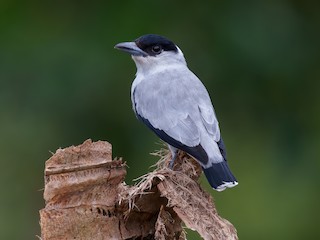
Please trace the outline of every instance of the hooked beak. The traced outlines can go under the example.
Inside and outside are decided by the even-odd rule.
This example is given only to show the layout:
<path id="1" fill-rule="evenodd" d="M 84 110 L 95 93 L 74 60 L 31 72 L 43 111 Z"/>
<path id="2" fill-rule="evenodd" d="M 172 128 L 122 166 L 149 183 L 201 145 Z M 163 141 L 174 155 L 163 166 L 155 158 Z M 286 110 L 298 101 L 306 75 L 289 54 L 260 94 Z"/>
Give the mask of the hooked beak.
<path id="1" fill-rule="evenodd" d="M 113 47 L 116 49 L 121 50 L 130 54 L 134 56 L 141 56 L 146 57 L 148 54 L 142 50 L 137 46 L 135 42 L 124 42 L 122 43 L 117 44 Z"/>

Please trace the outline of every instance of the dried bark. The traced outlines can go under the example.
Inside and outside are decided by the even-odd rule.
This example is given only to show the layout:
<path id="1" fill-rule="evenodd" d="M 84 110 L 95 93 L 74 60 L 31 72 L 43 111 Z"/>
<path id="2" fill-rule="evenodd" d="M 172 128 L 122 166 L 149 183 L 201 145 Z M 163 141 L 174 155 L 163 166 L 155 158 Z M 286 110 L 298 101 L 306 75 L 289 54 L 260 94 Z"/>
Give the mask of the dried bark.
<path id="1" fill-rule="evenodd" d="M 45 183 L 44 198 L 47 205 L 40 212 L 41 238 L 45 240 L 62 239 L 90 239 L 94 240 L 103 239 L 155 239 L 159 240 L 172 239 L 186 239 L 185 233 L 182 227 L 183 223 L 189 228 L 195 230 L 205 239 L 234 240 L 238 239 L 236 231 L 232 224 L 218 215 L 211 196 L 203 190 L 197 182 L 202 170 L 197 162 L 181 152 L 175 163 L 174 171 L 166 167 L 171 155 L 164 149 L 158 154 L 161 158 L 155 170 L 142 177 L 139 183 L 134 186 L 129 186 L 124 183 L 126 172 L 126 166 L 121 159 L 112 160 L 111 144 L 102 141 L 94 142 L 87 140 L 81 145 L 60 149 L 46 162 L 45 173 Z"/>

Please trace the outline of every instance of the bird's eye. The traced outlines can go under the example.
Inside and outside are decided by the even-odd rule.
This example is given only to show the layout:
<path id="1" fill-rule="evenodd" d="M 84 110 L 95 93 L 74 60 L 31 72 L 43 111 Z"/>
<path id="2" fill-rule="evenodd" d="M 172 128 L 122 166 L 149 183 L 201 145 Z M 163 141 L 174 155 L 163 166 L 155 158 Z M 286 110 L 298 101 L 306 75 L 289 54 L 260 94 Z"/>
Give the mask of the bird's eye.
<path id="1" fill-rule="evenodd" d="M 156 45 L 152 47 L 152 51 L 157 54 L 159 54 L 162 50 L 161 46 L 160 45 Z"/>

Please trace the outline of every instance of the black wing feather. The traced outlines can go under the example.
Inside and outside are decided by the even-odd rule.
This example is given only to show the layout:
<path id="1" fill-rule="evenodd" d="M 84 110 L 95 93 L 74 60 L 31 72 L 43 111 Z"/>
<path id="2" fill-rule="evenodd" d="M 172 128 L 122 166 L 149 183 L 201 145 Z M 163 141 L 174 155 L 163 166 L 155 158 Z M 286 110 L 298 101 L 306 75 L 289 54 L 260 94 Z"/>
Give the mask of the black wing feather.
<path id="1" fill-rule="evenodd" d="M 199 161 L 204 165 L 208 164 L 208 155 L 200 144 L 194 147 L 187 146 L 182 143 L 179 141 L 174 139 L 168 135 L 162 130 L 153 127 L 151 123 L 146 119 L 141 116 L 137 113 L 136 116 L 137 114 L 138 119 L 148 126 L 157 136 L 167 143 L 176 148 L 182 150 L 186 152 L 195 158 Z"/>

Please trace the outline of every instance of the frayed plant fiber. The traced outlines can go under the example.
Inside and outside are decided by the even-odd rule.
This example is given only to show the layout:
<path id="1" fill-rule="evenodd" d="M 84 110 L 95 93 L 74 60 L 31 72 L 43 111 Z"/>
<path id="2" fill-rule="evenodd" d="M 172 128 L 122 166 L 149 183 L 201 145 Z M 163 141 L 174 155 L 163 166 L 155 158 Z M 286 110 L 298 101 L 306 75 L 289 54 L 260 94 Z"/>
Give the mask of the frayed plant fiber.
<path id="1" fill-rule="evenodd" d="M 171 155 L 168 149 L 163 148 L 151 154 L 160 158 L 159 161 L 153 166 L 154 170 L 142 176 L 137 179 L 137 184 L 127 189 L 124 195 L 121 196 L 121 200 L 129 204 L 128 215 L 133 210 L 138 211 L 142 211 L 140 204 L 135 204 L 147 195 L 154 194 L 159 194 L 160 198 L 165 204 L 165 206 L 161 205 L 158 214 L 158 220 L 156 226 L 156 231 L 160 232 L 167 237 L 162 239 L 179 239 L 177 238 L 168 238 L 166 224 L 162 221 L 160 215 L 167 216 L 173 221 L 172 214 L 175 214 L 175 222 L 181 221 L 188 228 L 198 232 L 204 239 L 234 240 L 238 239 L 236 230 L 231 223 L 219 216 L 215 207 L 212 197 L 202 189 L 198 182 L 202 170 L 199 164 L 190 156 L 183 152 L 179 152 L 172 170 L 168 168 L 169 163 L 171 159 Z"/>

